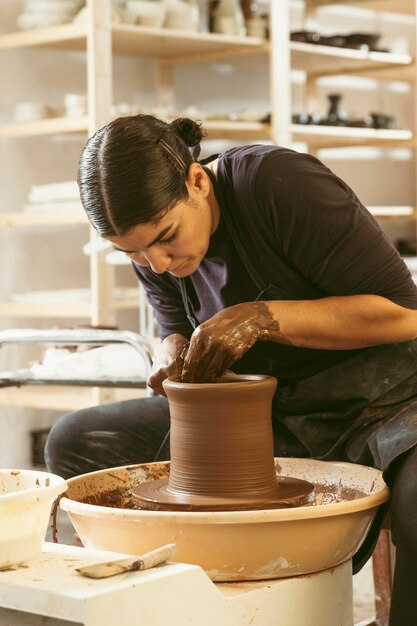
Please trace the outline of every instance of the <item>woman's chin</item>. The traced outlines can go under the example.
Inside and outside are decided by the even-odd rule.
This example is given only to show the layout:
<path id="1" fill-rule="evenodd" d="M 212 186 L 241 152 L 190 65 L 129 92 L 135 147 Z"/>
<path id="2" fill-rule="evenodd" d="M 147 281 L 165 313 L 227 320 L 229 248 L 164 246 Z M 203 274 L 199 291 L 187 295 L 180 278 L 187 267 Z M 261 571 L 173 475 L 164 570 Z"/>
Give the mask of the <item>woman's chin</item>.
<path id="1" fill-rule="evenodd" d="M 176 277 L 180 278 L 185 277 L 190 275 L 197 269 L 198 265 L 191 261 L 186 261 L 178 267 L 171 271 L 169 271 L 170 274 Z"/>
<path id="2" fill-rule="evenodd" d="M 178 278 L 183 278 L 192 274 L 194 272 L 186 268 L 181 268 L 181 269 L 170 272 L 169 273 L 174 276 Z"/>
<path id="3" fill-rule="evenodd" d="M 193 272 L 190 272 L 189 263 L 181 263 L 179 266 L 172 270 L 169 270 L 168 273 L 178 278 L 182 278 L 183 276 L 187 276 Z"/>

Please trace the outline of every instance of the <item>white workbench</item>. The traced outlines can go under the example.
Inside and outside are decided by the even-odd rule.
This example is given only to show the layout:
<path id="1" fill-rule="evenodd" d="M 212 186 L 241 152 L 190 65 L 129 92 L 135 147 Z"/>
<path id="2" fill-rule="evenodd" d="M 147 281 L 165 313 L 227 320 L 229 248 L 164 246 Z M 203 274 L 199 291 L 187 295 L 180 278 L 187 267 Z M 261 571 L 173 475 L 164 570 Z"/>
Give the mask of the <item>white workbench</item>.
<path id="1" fill-rule="evenodd" d="M 24 568 L 0 572 L 0 626 L 69 626 L 73 624 L 90 626 L 352 626 L 352 575 L 350 562 L 328 571 L 301 577 L 244 583 L 213 583 L 199 567 L 185 564 L 167 564 L 142 572 L 132 572 L 101 580 L 85 578 L 74 571 L 75 567 L 117 558 L 116 554 L 68 546 L 45 543 L 42 559 Z"/>

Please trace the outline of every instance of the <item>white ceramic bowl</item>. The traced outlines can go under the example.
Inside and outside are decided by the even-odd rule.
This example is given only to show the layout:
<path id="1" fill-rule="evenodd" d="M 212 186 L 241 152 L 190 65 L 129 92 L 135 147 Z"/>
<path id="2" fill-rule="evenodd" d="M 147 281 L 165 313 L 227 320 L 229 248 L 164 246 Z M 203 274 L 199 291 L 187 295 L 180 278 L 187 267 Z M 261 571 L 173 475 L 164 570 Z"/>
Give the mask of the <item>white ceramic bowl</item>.
<path id="1" fill-rule="evenodd" d="M 27 30 L 35 28 L 45 28 L 67 23 L 72 21 L 72 14 L 47 14 L 23 13 L 17 17 L 16 22 L 18 27 L 23 30 Z"/>
<path id="2" fill-rule="evenodd" d="M 67 489 L 67 485 L 64 479 L 56 475 L 41 471 L 2 469 L 0 473 L 0 569 L 9 567 L 38 558 L 41 554 L 42 546 L 50 517 L 51 507 L 56 497 Z"/>
<path id="3" fill-rule="evenodd" d="M 26 2 L 25 11 L 26 12 L 41 14 L 54 13 L 63 14 L 76 12 L 79 6 L 79 2 L 72 0 L 31 0 Z"/>
<path id="4" fill-rule="evenodd" d="M 33 121 L 46 118 L 51 116 L 51 112 L 50 108 L 46 104 L 39 102 L 20 102 L 15 105 L 14 115 L 15 120 L 20 122 L 27 121 Z"/>
<path id="5" fill-rule="evenodd" d="M 129 497 L 131 489 L 142 482 L 168 476 L 169 462 L 129 466 L 91 473 L 70 479 L 68 493 L 60 501 L 60 507 L 67 511 L 77 532 L 87 547 L 131 554 L 140 554 L 167 543 L 177 543 L 176 561 L 200 565 L 214 581 L 254 580 L 302 575 L 331 568 L 350 559 L 363 542 L 379 506 L 388 499 L 388 492 L 380 471 L 367 467 L 344 463 L 328 463 L 306 459 L 277 459 L 280 474 L 300 478 L 316 483 L 361 491 L 363 497 L 334 504 L 271 510 L 215 512 L 179 512 L 136 510 L 110 507 L 120 506 L 117 494 Z"/>

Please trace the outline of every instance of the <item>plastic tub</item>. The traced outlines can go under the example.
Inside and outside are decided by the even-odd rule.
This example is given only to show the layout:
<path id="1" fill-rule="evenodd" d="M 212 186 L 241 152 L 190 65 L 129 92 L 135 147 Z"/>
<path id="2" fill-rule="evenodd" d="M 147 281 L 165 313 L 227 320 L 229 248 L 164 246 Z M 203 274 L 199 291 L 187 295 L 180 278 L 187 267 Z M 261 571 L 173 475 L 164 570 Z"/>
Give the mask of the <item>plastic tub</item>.
<path id="1" fill-rule="evenodd" d="M 34 560 L 40 556 L 53 502 L 58 495 L 66 491 L 67 485 L 64 479 L 56 475 L 40 471 L 9 469 L 1 469 L 0 474 L 0 569 L 8 568 L 29 561 Z"/>

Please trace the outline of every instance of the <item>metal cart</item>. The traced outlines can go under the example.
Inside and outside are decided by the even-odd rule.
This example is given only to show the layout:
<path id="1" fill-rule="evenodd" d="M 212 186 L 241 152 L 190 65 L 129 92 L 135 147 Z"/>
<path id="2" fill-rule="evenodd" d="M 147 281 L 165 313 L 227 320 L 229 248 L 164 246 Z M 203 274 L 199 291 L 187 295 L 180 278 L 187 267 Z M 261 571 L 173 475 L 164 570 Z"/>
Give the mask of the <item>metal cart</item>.
<path id="1" fill-rule="evenodd" d="M 82 345 L 99 346 L 107 344 L 126 344 L 132 346 L 141 356 L 145 365 L 145 376 L 140 378 L 118 379 L 105 377 L 101 378 L 86 378 L 76 379 L 72 377 L 64 378 L 36 378 L 29 368 L 18 369 L 13 371 L 0 372 L 0 388 L 5 387 L 29 385 L 67 385 L 76 386 L 142 388 L 147 389 L 147 395 L 152 395 L 152 391 L 145 384 L 151 370 L 153 352 L 151 343 L 140 335 L 130 331 L 91 329 L 50 329 L 46 330 L 30 329 L 0 330 L 0 348 L 6 344 L 32 344 L 61 346 L 70 345 Z"/>

